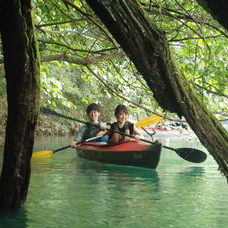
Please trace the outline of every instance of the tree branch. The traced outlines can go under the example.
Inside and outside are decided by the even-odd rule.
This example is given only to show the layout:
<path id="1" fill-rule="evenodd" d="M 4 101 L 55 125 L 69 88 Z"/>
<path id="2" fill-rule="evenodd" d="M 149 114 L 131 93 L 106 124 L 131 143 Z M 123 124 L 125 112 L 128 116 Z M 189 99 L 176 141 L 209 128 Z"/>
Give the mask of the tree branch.
<path id="1" fill-rule="evenodd" d="M 164 7 L 159 6 L 161 5 L 155 4 L 150 4 L 148 8 L 146 8 L 147 6 L 145 3 L 141 2 L 139 3 L 144 7 L 146 11 L 155 15 L 163 15 L 174 19 L 179 21 L 180 19 L 189 21 L 193 21 L 197 24 L 201 25 L 205 25 L 208 27 L 210 27 L 217 31 L 227 38 L 228 38 L 228 34 L 221 29 L 212 24 L 205 21 L 206 20 L 202 21 L 202 19 L 193 18 L 190 14 L 187 15 L 182 12 Z M 153 8 L 158 8 L 158 10 L 151 9 Z"/>
<path id="2" fill-rule="evenodd" d="M 38 40 L 38 41 L 46 44 L 50 44 L 59 46 L 64 47 L 72 51 L 77 52 L 93 53 L 94 54 L 102 53 L 107 51 L 116 50 L 116 48 L 115 47 L 106 49 L 93 51 L 93 50 L 77 49 L 71 47 L 65 44 L 57 42 L 51 41 L 47 41 L 39 39 Z"/>
<path id="3" fill-rule="evenodd" d="M 218 91 L 213 91 L 196 83 L 194 83 L 195 86 L 204 90 L 210 93 L 214 94 L 218 96 L 222 96 L 223 97 L 228 98 L 228 95 L 222 93 Z"/>
<path id="4" fill-rule="evenodd" d="M 74 57 L 65 53 L 59 54 L 58 55 L 42 56 L 41 59 L 42 62 L 59 61 L 59 60 L 80 65 L 82 65 L 86 66 L 91 64 L 95 64 L 100 62 L 112 59 L 120 58 L 126 55 L 125 54 L 124 52 L 116 52 L 118 53 L 108 55 L 104 55 L 97 57 L 90 57 L 84 58 Z"/>

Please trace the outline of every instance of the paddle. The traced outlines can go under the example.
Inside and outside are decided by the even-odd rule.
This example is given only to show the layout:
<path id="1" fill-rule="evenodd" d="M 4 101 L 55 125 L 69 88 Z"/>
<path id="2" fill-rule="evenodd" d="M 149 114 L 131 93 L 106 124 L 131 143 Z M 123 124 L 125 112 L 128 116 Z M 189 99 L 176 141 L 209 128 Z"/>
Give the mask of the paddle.
<path id="1" fill-rule="evenodd" d="M 197 149 L 191 148 L 180 148 L 176 149 L 171 147 L 165 146 L 163 146 L 164 148 L 175 151 L 180 157 L 190 162 L 200 163 L 205 161 L 207 157 L 206 153 L 205 153 L 202 151 Z"/>
<path id="2" fill-rule="evenodd" d="M 191 148 L 174 148 L 161 145 L 165 148 L 174 151 L 182 158 L 190 162 L 199 163 L 200 163 L 206 160 L 207 156 L 203 151 L 197 149 Z M 135 136 L 126 134 L 115 130 L 110 130 L 110 131 L 126 136 L 131 138 L 135 138 Z M 148 140 L 142 139 L 139 140 L 145 142 L 153 144 L 155 143 Z"/>
<path id="3" fill-rule="evenodd" d="M 180 157 L 190 162 L 200 163 L 206 160 L 207 156 L 204 152 L 197 149 L 189 148 L 178 148 L 178 149 L 162 145 L 164 148 L 175 151 Z M 142 127 L 143 130 L 146 131 L 143 127 L 145 127 L 157 122 L 158 122 L 164 118 L 162 116 L 154 115 L 139 121 L 135 124 L 135 126 L 140 127 Z M 141 139 L 142 141 L 149 142 L 151 142 L 143 139 Z"/>
<path id="4" fill-rule="evenodd" d="M 141 120 L 136 123 L 135 124 L 136 127 L 145 127 L 153 124 L 158 122 L 164 118 L 162 116 L 154 115 L 153 115 L 151 116 Z"/>
<path id="5" fill-rule="evenodd" d="M 165 148 L 174 151 L 182 158 L 186 160 L 191 162 L 198 163 L 202 162 L 206 160 L 207 156 L 204 152 L 197 149 L 191 148 L 175 148 L 164 146 L 163 147 Z M 70 117 L 64 115 L 52 110 L 45 108 L 41 108 L 41 111 L 47 114 L 50 114 L 58 116 L 71 120 L 86 124 L 88 123 L 84 121 L 83 121 Z M 117 131 L 109 129 L 106 130 L 112 131 L 116 133 L 118 133 L 128 137 L 135 138 L 135 136 L 130 135 Z M 142 124 L 143 120 L 145 120 L 144 124 L 148 124 L 144 126 L 148 126 L 150 117 L 147 118 L 143 119 L 140 124 Z M 153 143 L 153 142 L 143 139 L 139 139 L 142 141 L 149 143 Z M 153 119 L 154 118 L 151 118 L 151 123 Z M 138 123 L 137 121 L 136 125 Z M 91 125 L 93 125 L 92 123 Z"/>
<path id="6" fill-rule="evenodd" d="M 47 156 L 51 155 L 55 153 L 71 147 L 69 144 L 68 146 L 66 146 L 53 150 L 49 150 L 49 151 L 47 150 L 34 152 L 32 156 L 32 158 L 36 157 Z M 91 141 L 95 139 L 101 138 L 104 135 L 98 135 L 100 136 L 93 137 L 85 140 L 81 142 L 76 143 L 76 145 L 82 144 L 83 142 L 87 142 Z"/>

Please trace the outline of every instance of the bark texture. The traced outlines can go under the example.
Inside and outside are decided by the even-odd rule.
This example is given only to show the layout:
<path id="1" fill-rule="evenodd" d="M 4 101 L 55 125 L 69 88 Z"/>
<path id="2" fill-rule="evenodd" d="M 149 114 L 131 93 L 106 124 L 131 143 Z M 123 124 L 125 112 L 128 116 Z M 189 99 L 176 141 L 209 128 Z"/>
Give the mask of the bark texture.
<path id="1" fill-rule="evenodd" d="M 219 167 L 228 180 L 228 135 L 226 131 L 219 122 L 206 108 L 205 104 L 198 100 L 184 76 L 178 69 L 171 57 L 167 40 L 163 32 L 158 29 L 146 16 L 138 4 L 136 0 L 85 0 L 87 2 L 122 47 L 128 56 L 142 75 L 153 92 L 154 97 L 163 108 L 172 112 L 176 112 L 180 116 L 184 116 L 202 143 L 218 163 Z"/>
<path id="2" fill-rule="evenodd" d="M 196 0 L 206 11 L 212 15 L 214 19 L 218 21 L 222 26 L 228 30 L 228 1 L 226 0 L 217 0 L 219 1 L 211 0 Z"/>
<path id="3" fill-rule="evenodd" d="M 23 205 L 27 195 L 30 177 L 30 162 L 33 149 L 34 135 L 38 111 L 39 89 L 39 59 L 38 50 L 34 36 L 32 19 L 31 14 L 31 0 L 6 0 L 0 2 L 0 16 L 1 34 L 4 58 L 4 62 L 7 85 L 8 117 L 7 121 L 5 142 L 3 164 L 0 181 L 0 209 L 11 209 L 19 207 Z"/>

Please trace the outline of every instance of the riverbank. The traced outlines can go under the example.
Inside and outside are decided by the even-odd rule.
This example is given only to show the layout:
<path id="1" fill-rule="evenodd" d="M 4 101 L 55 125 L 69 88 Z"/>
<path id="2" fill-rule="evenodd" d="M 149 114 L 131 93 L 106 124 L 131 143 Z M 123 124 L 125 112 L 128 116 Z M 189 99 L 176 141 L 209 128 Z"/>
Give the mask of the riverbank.
<path id="1" fill-rule="evenodd" d="M 35 132 L 36 137 L 37 136 L 71 136 L 75 135 L 76 132 L 79 127 L 79 123 L 72 121 L 63 119 L 59 117 L 51 116 L 40 113 L 37 124 Z M 6 109 L 7 111 L 7 105 L 5 101 L 1 99 L 0 104 L 0 111 L 1 109 L 0 116 L 0 146 L 3 146 L 5 138 L 5 133 L 7 114 Z"/>

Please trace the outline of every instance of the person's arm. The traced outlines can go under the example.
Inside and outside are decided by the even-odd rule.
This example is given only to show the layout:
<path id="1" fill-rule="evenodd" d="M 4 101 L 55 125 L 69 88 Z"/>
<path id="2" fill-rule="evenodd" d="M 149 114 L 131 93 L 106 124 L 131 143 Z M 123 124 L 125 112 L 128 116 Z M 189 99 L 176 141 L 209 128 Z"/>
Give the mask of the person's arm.
<path id="1" fill-rule="evenodd" d="M 122 141 L 125 142 L 131 141 L 135 141 L 135 139 L 127 136 L 122 136 L 121 134 Z M 130 135 L 130 130 L 128 129 L 126 129 L 124 133 L 128 135 Z"/>
<path id="2" fill-rule="evenodd" d="M 106 135 L 107 134 L 108 136 L 109 132 L 107 129 L 110 129 L 110 124 L 109 123 L 101 122 L 99 125 L 100 130 L 99 128 L 99 130 L 94 136 Z"/>
<path id="3" fill-rule="evenodd" d="M 77 143 L 81 142 L 83 137 L 83 135 L 86 129 L 86 126 L 84 126 L 80 128 L 75 139 L 76 140 L 73 140 L 70 144 L 71 147 L 77 147 Z"/>
<path id="4" fill-rule="evenodd" d="M 134 138 L 126 136 L 124 138 L 124 142 L 129 141 L 139 141 L 142 137 L 143 139 L 143 137 L 140 132 L 138 128 L 136 128 L 134 124 L 131 123 L 129 123 L 133 125 L 133 130 L 132 134 L 134 137 Z M 125 130 L 125 133 L 129 135 L 130 135 L 130 131 L 129 128 Z"/>
<path id="5" fill-rule="evenodd" d="M 135 137 L 135 140 L 138 141 L 143 138 L 142 134 L 140 133 L 139 129 L 136 128 L 134 124 L 133 129 L 133 133 Z"/>

